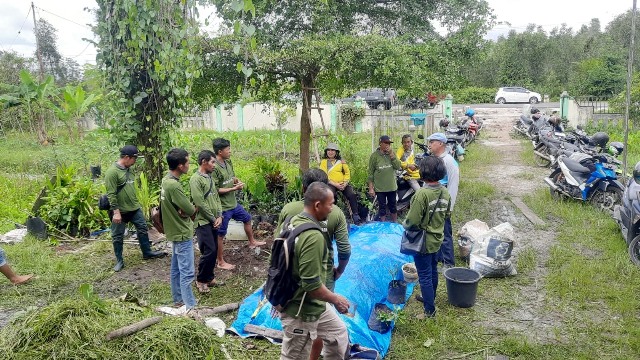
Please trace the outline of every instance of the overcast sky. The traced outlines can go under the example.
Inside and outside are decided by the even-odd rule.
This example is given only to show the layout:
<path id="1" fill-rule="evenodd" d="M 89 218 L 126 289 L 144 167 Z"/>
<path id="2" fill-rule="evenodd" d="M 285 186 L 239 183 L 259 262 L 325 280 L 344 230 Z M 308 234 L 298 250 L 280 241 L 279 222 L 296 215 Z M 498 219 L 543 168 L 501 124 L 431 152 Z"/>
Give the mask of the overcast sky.
<path id="1" fill-rule="evenodd" d="M 486 37 L 494 39 L 512 29 L 523 31 L 529 23 L 536 23 L 548 31 L 565 23 L 576 31 L 584 24 L 588 24 L 592 18 L 599 18 L 603 29 L 614 17 L 632 8 L 632 0 L 535 0 L 531 1 L 519 0 L 488 0 L 496 15 L 498 21 L 511 23 L 509 25 L 497 25 Z M 82 38 L 94 39 L 94 35 L 87 25 L 94 22 L 92 14 L 83 9 L 97 7 L 95 0 L 35 0 L 36 18 L 44 18 L 58 30 L 58 49 L 63 57 L 71 57 L 81 64 L 95 62 L 96 49 L 92 46 Z M 32 55 L 35 50 L 35 41 L 33 31 L 33 18 L 30 12 L 30 0 L 0 0 L 0 21 L 2 25 L 0 33 L 0 49 L 7 51 L 12 50 L 24 55 Z M 210 8 L 199 11 L 202 19 L 214 11 Z"/>

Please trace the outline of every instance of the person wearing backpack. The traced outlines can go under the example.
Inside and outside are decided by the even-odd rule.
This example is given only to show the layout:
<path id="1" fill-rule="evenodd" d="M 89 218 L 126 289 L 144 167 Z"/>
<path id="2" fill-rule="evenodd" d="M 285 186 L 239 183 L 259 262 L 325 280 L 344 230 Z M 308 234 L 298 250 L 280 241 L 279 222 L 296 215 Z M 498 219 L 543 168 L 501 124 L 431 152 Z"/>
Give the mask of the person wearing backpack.
<path id="1" fill-rule="evenodd" d="M 196 306 L 196 300 L 192 290 L 192 284 L 195 272 L 193 242 L 193 222 L 191 218 L 198 210 L 187 197 L 178 179 L 189 171 L 189 154 L 185 149 L 175 148 L 170 150 L 166 156 L 169 172 L 161 181 L 160 205 L 162 209 L 162 221 L 167 240 L 172 242 L 172 253 L 170 277 L 171 281 L 171 293 L 175 306 L 185 305 L 188 312 Z"/>
<path id="2" fill-rule="evenodd" d="M 334 291 L 335 283 L 345 270 L 351 254 L 351 246 L 349 242 L 347 223 L 344 213 L 339 207 L 334 204 L 331 211 L 328 216 L 327 220 L 323 222 L 322 231 L 325 238 L 328 254 L 328 262 L 325 285 L 329 290 Z M 286 219 L 299 214 L 304 210 L 304 201 L 294 201 L 284 206 L 279 215 L 277 229 L 275 233 L 279 235 Z M 311 184 L 315 182 L 319 182 L 327 184 L 329 180 L 327 175 L 323 170 L 317 169 L 309 169 L 302 175 L 302 189 L 304 193 Z M 310 359 L 317 360 L 323 348 L 323 340 L 319 337 L 314 340 L 311 351 Z M 334 265 L 333 245 L 334 239 L 337 246 L 338 254 L 338 267 Z"/>
<path id="3" fill-rule="evenodd" d="M 198 265 L 198 272 L 196 278 L 196 287 L 200 293 L 209 293 L 209 287 L 224 284 L 215 279 L 214 269 L 216 264 L 217 252 L 217 231 L 222 221 L 221 215 L 222 211 L 217 189 L 214 185 L 211 175 L 215 165 L 215 156 L 213 152 L 209 150 L 202 150 L 198 156 L 198 161 L 199 167 L 190 178 L 190 190 L 192 202 L 198 209 L 198 213 L 194 221 L 196 226 L 195 231 L 201 256 Z"/>
<path id="4" fill-rule="evenodd" d="M 166 256 L 165 252 L 152 250 L 148 235 L 147 223 L 137 198 L 136 191 L 134 186 L 135 178 L 130 169 L 141 156 L 136 146 L 132 145 L 126 145 L 120 149 L 120 159 L 111 166 L 105 173 L 105 182 L 107 197 L 109 201 L 109 214 L 112 222 L 111 227 L 111 233 L 113 246 L 116 259 L 116 263 L 113 270 L 117 272 L 121 270 L 124 266 L 123 253 L 123 241 L 126 224 L 130 222 L 133 223 L 136 229 L 138 241 L 144 260 Z"/>
<path id="5" fill-rule="evenodd" d="M 284 335 L 281 352 L 281 360 L 297 360 L 309 358 L 313 339 L 319 338 L 324 340 L 324 359 L 347 359 L 349 340 L 346 325 L 337 315 L 335 310 L 343 314 L 348 312 L 349 304 L 348 300 L 342 296 L 334 293 L 325 286 L 327 272 L 325 270 L 329 265 L 327 246 L 324 234 L 318 229 L 310 229 L 300 234 L 295 242 L 292 266 L 292 277 L 299 285 L 293 296 L 284 306 L 280 314 Z M 322 228 L 333 208 L 333 193 L 327 184 L 315 181 L 305 190 L 303 212 L 290 219 L 289 228 L 294 229 L 304 224 L 313 224 Z M 328 305 L 333 303 L 335 309 Z"/>

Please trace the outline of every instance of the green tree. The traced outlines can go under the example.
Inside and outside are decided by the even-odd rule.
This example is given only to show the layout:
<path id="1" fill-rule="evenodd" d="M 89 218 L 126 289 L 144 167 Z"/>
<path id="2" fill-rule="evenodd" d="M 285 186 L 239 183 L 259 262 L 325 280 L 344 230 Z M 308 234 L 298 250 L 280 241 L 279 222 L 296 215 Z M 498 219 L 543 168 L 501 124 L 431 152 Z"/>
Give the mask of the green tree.
<path id="1" fill-rule="evenodd" d="M 255 62 L 260 81 L 253 81 L 255 94 L 277 100 L 283 89 L 292 88 L 301 91 L 303 98 L 303 109 L 300 121 L 300 165 L 303 170 L 309 167 L 310 121 L 310 108 L 313 89 L 320 89 L 324 95 L 343 93 L 366 84 L 379 87 L 396 87 L 404 84 L 411 74 L 409 66 L 405 66 L 410 60 L 396 56 L 404 45 L 429 42 L 440 37 L 434 29 L 434 20 L 440 20 L 451 32 L 464 40 L 451 36 L 451 53 L 459 58 L 472 56 L 475 50 L 469 46 L 479 44 L 491 20 L 491 12 L 485 0 L 466 1 L 463 5 L 456 1 L 444 0 L 429 2 L 415 0 L 404 1 L 331 0 L 319 1 L 297 0 L 280 1 L 268 0 L 250 1 L 256 10 L 256 16 L 245 24 L 255 31 L 257 41 L 260 45 L 256 52 L 259 60 Z M 218 11 L 230 29 L 237 16 L 237 1 L 212 0 Z M 240 65 L 237 69 L 247 75 L 248 71 Z M 350 48 L 344 44 L 357 45 L 359 48 Z M 358 53 L 363 56 L 351 56 Z"/>
<path id="2" fill-rule="evenodd" d="M 97 61 L 98 65 L 105 75 L 107 89 L 112 91 L 107 98 L 116 110 L 108 122 L 116 143 L 135 143 L 146 156 L 144 166 L 151 182 L 159 182 L 163 174 L 163 162 L 165 149 L 170 143 L 170 134 L 180 125 L 183 112 L 190 104 L 190 93 L 193 82 L 200 74 L 201 61 L 198 56 L 198 44 L 197 40 L 198 24 L 195 18 L 197 12 L 195 0 L 183 0 L 178 2 L 170 0 L 142 1 L 131 0 L 98 0 L 97 24 L 93 31 L 99 36 Z"/>
<path id="3" fill-rule="evenodd" d="M 36 38 L 39 47 L 44 69 L 44 73 L 53 75 L 56 81 L 60 85 L 64 85 L 68 83 L 76 83 L 80 81 L 82 76 L 79 65 L 76 61 L 70 58 L 63 58 L 58 50 L 57 43 L 57 29 L 43 18 L 40 18 L 37 23 L 36 30 Z"/>
<path id="4" fill-rule="evenodd" d="M 625 67 L 621 64 L 619 60 L 613 57 L 603 57 L 601 58 L 590 58 L 579 62 L 576 66 L 575 76 L 572 78 L 571 87 L 572 94 L 577 95 L 589 95 L 599 97 L 609 98 L 617 94 L 622 91 L 625 85 Z"/>

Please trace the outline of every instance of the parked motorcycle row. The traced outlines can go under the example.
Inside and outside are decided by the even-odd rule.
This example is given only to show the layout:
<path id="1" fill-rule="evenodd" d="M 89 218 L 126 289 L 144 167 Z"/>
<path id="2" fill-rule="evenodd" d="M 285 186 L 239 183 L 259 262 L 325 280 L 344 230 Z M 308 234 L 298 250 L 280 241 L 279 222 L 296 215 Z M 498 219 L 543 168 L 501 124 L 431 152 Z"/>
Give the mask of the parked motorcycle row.
<path id="1" fill-rule="evenodd" d="M 483 119 L 477 118 L 473 109 L 469 109 L 465 112 L 465 116 L 459 124 L 451 124 L 448 118 L 441 120 L 439 124 L 447 138 L 447 152 L 457 160 L 455 161 L 463 161 L 466 147 L 478 136 L 483 126 Z"/>
<path id="2" fill-rule="evenodd" d="M 635 167 L 633 180 L 626 187 L 617 177 L 623 173 L 622 164 L 617 158 L 625 150 L 621 142 L 609 142 L 609 135 L 603 132 L 598 132 L 590 136 L 580 127 L 576 130 L 566 131 L 561 124 L 560 119 L 554 114 L 548 116 L 541 114 L 538 109 L 532 108 L 529 116 L 522 114 L 513 127 L 516 132 L 527 137 L 531 140 L 537 166 L 551 167 L 551 174 L 543 180 L 549 186 L 552 197 L 556 199 L 567 198 L 590 203 L 599 209 L 611 215 L 618 223 L 628 247 L 631 260 L 640 267 L 640 163 Z"/>

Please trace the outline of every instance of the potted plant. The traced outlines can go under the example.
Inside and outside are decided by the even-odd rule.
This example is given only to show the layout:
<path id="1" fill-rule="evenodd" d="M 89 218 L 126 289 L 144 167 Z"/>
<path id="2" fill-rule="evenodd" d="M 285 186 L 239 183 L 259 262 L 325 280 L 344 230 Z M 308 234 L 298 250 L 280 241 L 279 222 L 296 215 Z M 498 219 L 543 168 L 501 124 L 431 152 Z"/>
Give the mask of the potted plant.
<path id="1" fill-rule="evenodd" d="M 389 331 L 392 323 L 397 317 L 397 313 L 389 308 L 386 304 L 382 303 L 376 303 L 367 323 L 369 328 L 372 330 L 383 334 Z"/>
<path id="2" fill-rule="evenodd" d="M 417 269 L 415 265 L 415 263 L 407 263 L 403 264 L 402 269 L 404 281 L 408 283 L 412 283 L 418 280 L 418 276 Z"/>
<path id="3" fill-rule="evenodd" d="M 401 304 L 405 302 L 406 293 L 407 289 L 407 284 L 404 280 L 400 280 L 396 279 L 398 274 L 399 270 L 398 268 L 393 268 L 388 270 L 392 276 L 392 279 L 389 283 L 388 288 L 387 301 L 393 304 Z"/>

